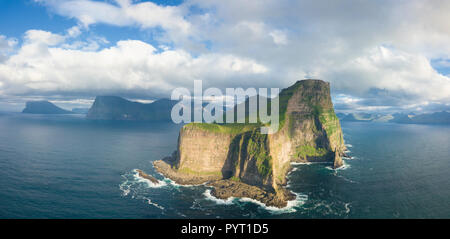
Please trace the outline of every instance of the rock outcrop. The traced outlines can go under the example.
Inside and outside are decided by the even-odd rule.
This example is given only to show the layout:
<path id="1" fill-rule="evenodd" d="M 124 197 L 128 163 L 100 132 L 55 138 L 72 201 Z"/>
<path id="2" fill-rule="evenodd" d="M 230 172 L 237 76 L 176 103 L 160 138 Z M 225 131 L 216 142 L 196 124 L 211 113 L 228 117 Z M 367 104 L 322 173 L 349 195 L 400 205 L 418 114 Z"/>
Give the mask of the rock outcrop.
<path id="1" fill-rule="evenodd" d="M 330 84 L 320 80 L 303 80 L 284 90 L 279 94 L 280 116 L 280 127 L 277 133 L 268 135 L 260 133 L 261 124 L 215 124 L 195 123 L 187 124 L 181 129 L 178 141 L 178 150 L 171 156 L 154 163 L 155 168 L 164 175 L 181 184 L 196 184 L 208 182 L 210 186 L 214 187 L 213 195 L 220 198 L 233 197 L 250 197 L 258 200 L 269 206 L 284 207 L 288 201 L 293 199 L 294 195 L 285 189 L 287 173 L 291 170 L 291 162 L 330 162 L 335 169 L 343 165 L 342 156 L 345 149 L 343 136 L 339 121 L 334 112 L 330 94 Z"/>
<path id="2" fill-rule="evenodd" d="M 150 181 L 155 184 L 157 184 L 160 182 L 157 179 L 150 175 L 149 175 L 141 170 L 137 169 L 136 171 L 137 171 L 139 177 L 146 179 Z"/>

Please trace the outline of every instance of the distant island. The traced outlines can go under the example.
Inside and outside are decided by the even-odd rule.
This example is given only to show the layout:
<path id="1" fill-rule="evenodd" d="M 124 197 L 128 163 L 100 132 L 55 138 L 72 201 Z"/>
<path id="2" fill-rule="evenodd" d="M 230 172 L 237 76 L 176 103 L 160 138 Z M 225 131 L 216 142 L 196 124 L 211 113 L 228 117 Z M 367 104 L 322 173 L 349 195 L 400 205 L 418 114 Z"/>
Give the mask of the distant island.
<path id="1" fill-rule="evenodd" d="M 48 101 L 28 101 L 27 103 L 26 101 L 26 106 L 23 110 L 22 113 L 35 114 L 73 114 L 74 112 L 66 110 L 63 109 L 59 107 Z"/>
<path id="2" fill-rule="evenodd" d="M 97 96 L 92 106 L 87 113 L 87 118 L 95 120 L 119 120 L 142 121 L 171 121 L 171 108 L 178 102 L 167 99 L 162 99 L 146 104 L 127 100 L 117 96 Z"/>
<path id="3" fill-rule="evenodd" d="M 292 167 L 290 163 L 299 162 L 329 162 L 334 169 L 342 166 L 345 147 L 342 132 L 339 121 L 335 114 L 330 95 L 330 84 L 320 80 L 302 80 L 287 88 L 282 90 L 279 95 L 280 109 L 280 128 L 276 134 L 261 134 L 259 124 L 221 124 L 191 123 L 184 126 L 180 132 L 178 142 L 178 149 L 169 157 L 154 162 L 155 168 L 162 174 L 180 184 L 199 184 L 206 183 L 213 188 L 212 192 L 213 196 L 223 199 L 231 197 L 246 197 L 258 200 L 269 206 L 285 207 L 288 201 L 294 199 L 295 195 L 286 188 L 287 181 L 286 176 Z"/>
<path id="4" fill-rule="evenodd" d="M 171 121 L 171 113 L 172 107 L 178 102 L 167 99 L 162 99 L 146 104 L 132 101 L 116 96 L 97 96 L 94 102 L 90 108 L 73 108 L 72 111 L 66 110 L 59 107 L 48 101 L 27 101 L 22 113 L 35 114 L 86 114 L 86 119 L 99 120 L 117 120 L 140 121 Z"/>
<path id="5" fill-rule="evenodd" d="M 419 114 L 411 113 L 407 114 L 403 113 L 389 114 L 382 114 L 360 113 L 351 113 L 347 114 L 339 113 L 337 115 L 341 121 L 364 122 L 388 122 L 404 124 L 450 124 L 450 112 L 443 111 L 427 114 Z"/>

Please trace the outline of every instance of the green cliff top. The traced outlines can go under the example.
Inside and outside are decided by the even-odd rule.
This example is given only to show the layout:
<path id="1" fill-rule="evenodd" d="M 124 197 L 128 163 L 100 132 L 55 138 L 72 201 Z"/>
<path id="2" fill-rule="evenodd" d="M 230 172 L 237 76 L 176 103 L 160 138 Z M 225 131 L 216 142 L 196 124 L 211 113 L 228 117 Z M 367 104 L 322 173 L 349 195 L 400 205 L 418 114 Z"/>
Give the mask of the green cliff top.
<path id="1" fill-rule="evenodd" d="M 294 85 L 282 90 L 279 95 L 279 126 L 281 129 L 284 125 L 289 101 L 296 92 L 301 91 L 302 96 L 300 101 L 313 110 L 312 113 L 318 116 L 321 115 L 321 119 L 326 120 L 330 117 L 335 117 L 331 101 L 329 83 L 321 80 L 316 80 L 309 79 L 297 81 Z M 265 126 L 261 123 L 190 123 L 184 127 L 194 127 L 198 129 L 220 133 L 224 133 L 237 134 L 253 130 L 258 127 Z M 246 111 L 246 122 L 248 122 L 248 111 Z M 268 110 L 270 114 L 270 100 L 268 103 Z"/>
<path id="2" fill-rule="evenodd" d="M 211 132 L 221 133 L 232 134 L 238 134 L 244 132 L 251 131 L 259 127 L 261 127 L 261 124 L 255 123 L 253 124 L 247 123 L 246 124 L 240 123 L 224 124 L 210 123 L 190 123 L 184 126 L 185 129 L 199 129 Z"/>

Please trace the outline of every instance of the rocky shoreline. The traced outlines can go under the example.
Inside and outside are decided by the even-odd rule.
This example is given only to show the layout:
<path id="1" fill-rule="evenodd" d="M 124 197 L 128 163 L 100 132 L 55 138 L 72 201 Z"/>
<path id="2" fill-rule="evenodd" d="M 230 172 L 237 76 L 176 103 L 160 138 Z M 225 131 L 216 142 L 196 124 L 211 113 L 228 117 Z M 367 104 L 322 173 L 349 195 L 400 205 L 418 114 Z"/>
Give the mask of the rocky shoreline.
<path id="1" fill-rule="evenodd" d="M 170 179 L 181 185 L 198 185 L 206 183 L 204 182 L 219 180 L 221 179 L 221 177 L 213 175 L 209 176 L 203 175 L 194 175 L 186 173 L 182 173 L 175 170 L 174 170 L 170 164 L 163 160 L 153 161 L 154 168 L 165 177 Z"/>
<path id="2" fill-rule="evenodd" d="M 268 206 L 282 208 L 287 206 L 288 201 L 294 200 L 296 196 L 291 192 L 285 189 L 280 195 L 280 193 L 270 192 L 259 187 L 250 185 L 242 182 L 227 179 L 217 176 L 211 176 L 195 175 L 179 172 L 173 169 L 170 163 L 173 159 L 171 157 L 167 157 L 162 160 L 154 161 L 153 164 L 156 170 L 165 177 L 168 178 L 181 185 L 198 185 L 205 184 L 211 188 L 212 186 L 211 195 L 219 199 L 225 200 L 232 197 L 239 198 L 248 198 L 256 200 Z"/>
<path id="3" fill-rule="evenodd" d="M 152 176 L 147 174 L 141 170 L 137 169 L 136 171 L 137 171 L 139 177 L 146 179 L 150 181 L 155 184 L 157 184 L 160 182 L 157 179 Z"/>
<path id="4" fill-rule="evenodd" d="M 268 206 L 280 208 L 286 207 L 288 202 L 295 199 L 296 197 L 294 194 L 286 190 L 285 191 L 285 196 L 281 199 L 277 193 L 271 192 L 266 191 L 258 187 L 246 184 L 241 182 L 230 180 L 219 180 L 210 182 L 206 185 L 213 187 L 211 193 L 214 197 L 225 200 L 231 197 L 244 198 L 248 198 L 256 200 Z"/>

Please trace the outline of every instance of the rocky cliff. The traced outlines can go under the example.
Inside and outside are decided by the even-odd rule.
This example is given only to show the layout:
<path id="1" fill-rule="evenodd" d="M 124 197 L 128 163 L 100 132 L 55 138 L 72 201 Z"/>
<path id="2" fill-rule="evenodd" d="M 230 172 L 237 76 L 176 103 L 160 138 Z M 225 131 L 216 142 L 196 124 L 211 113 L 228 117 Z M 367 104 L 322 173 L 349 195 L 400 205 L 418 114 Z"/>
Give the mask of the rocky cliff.
<path id="1" fill-rule="evenodd" d="M 232 196 L 253 198 L 272 206 L 282 207 L 295 196 L 285 189 L 287 174 L 291 168 L 291 162 L 330 162 L 334 168 L 342 166 L 343 162 L 341 157 L 345 149 L 340 123 L 334 112 L 330 94 L 330 88 L 329 83 L 319 80 L 301 80 L 290 87 L 281 91 L 279 95 L 280 111 L 280 127 L 277 133 L 268 135 L 260 133 L 260 124 L 209 124 L 191 123 L 182 128 L 179 136 L 178 149 L 172 156 L 154 163 L 156 169 L 163 174 L 179 183 L 186 184 L 196 184 L 208 182 L 214 187 L 213 195 L 220 198 L 226 198 Z"/>

